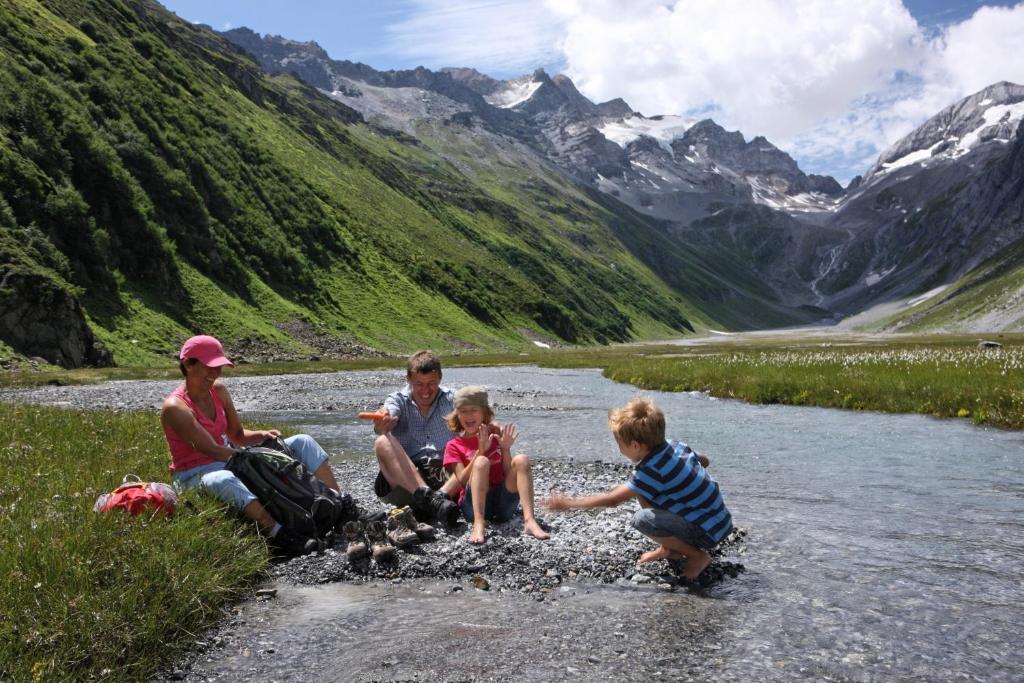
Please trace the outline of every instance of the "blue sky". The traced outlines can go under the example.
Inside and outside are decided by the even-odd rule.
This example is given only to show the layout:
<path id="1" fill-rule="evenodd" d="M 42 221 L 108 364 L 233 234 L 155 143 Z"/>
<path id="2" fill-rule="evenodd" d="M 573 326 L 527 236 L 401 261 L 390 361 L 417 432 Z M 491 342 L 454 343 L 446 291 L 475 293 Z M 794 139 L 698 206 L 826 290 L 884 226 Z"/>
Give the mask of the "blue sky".
<path id="1" fill-rule="evenodd" d="M 163 4 L 186 20 L 207 24 L 218 30 L 242 27 L 295 39 L 317 41 L 333 58 L 360 61 L 380 70 L 425 67 L 468 66 L 498 78 L 510 78 L 540 68 L 568 74 L 584 94 L 597 102 L 621 96 L 642 114 L 707 115 L 750 138 L 761 134 L 794 156 L 805 171 L 832 174 L 842 182 L 870 167 L 879 153 L 943 107 L 997 80 L 1024 81 L 1024 2 L 983 2 L 976 0 L 574 0 L 380 0 L 373 2 L 238 0 L 168 0 Z"/>

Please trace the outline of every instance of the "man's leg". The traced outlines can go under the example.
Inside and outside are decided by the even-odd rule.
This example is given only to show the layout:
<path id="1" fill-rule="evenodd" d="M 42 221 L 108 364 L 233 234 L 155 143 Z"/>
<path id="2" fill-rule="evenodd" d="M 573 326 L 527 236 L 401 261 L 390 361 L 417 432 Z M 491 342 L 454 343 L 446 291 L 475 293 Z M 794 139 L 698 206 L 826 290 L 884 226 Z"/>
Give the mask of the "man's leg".
<path id="1" fill-rule="evenodd" d="M 426 485 L 414 464 L 405 452 L 399 441 L 391 433 L 377 436 L 374 445 L 374 452 L 379 464 L 380 471 L 388 483 L 394 488 L 402 488 L 410 494 L 418 489 Z"/>

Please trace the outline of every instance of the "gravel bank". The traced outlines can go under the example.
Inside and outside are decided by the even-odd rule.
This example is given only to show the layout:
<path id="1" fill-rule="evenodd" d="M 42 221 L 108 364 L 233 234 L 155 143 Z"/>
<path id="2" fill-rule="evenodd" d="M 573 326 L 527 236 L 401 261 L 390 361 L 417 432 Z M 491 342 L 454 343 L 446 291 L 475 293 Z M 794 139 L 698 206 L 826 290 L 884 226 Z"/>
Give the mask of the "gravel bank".
<path id="1" fill-rule="evenodd" d="M 342 543 L 325 552 L 295 559 L 274 567 L 272 575 L 299 584 L 316 584 L 337 581 L 367 581 L 429 578 L 440 579 L 472 578 L 479 584 L 543 596 L 568 579 L 590 579 L 605 583 L 656 584 L 668 589 L 682 583 L 664 561 L 636 566 L 639 554 L 655 546 L 628 524 L 637 505 L 629 504 L 616 508 L 593 511 L 541 514 L 540 518 L 550 529 L 553 538 L 544 542 L 523 534 L 521 516 L 501 525 L 488 525 L 488 542 L 481 547 L 468 544 L 468 527 L 464 522 L 448 530 L 438 526 L 437 540 L 399 551 L 397 562 L 379 565 L 373 562 L 347 563 Z M 538 495 L 553 488 L 572 494 L 590 493 L 616 486 L 629 477 L 629 465 L 605 463 L 544 462 L 534 462 L 534 479 Z M 365 460 L 336 463 L 333 468 L 343 488 L 373 510 L 378 506 L 370 488 L 376 472 L 376 461 Z M 743 565 L 723 558 L 742 555 L 744 531 L 738 529 L 714 554 L 716 559 L 701 579 L 705 587 L 743 571 Z"/>

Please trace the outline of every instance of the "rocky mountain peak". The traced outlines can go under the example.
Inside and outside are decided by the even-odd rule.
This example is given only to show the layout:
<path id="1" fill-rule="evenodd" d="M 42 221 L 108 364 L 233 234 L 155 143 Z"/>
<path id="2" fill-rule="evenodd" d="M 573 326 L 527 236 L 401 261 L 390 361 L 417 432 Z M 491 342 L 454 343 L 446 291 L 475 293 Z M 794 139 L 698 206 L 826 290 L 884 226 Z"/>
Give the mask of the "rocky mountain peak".
<path id="1" fill-rule="evenodd" d="M 956 159 L 966 155 L 994 140 L 1007 142 L 1013 139 L 1024 114 L 1024 87 L 1002 80 L 945 108 L 880 155 L 878 161 L 865 177 L 865 182 L 870 182 L 891 171 L 916 164 L 927 166 L 932 163 Z"/>
<path id="2" fill-rule="evenodd" d="M 491 95 L 501 89 L 503 85 L 503 81 L 495 79 L 472 68 L 455 68 L 449 67 L 441 70 L 441 72 L 446 73 L 454 80 L 463 84 L 483 96 Z"/>
<path id="3" fill-rule="evenodd" d="M 686 153 L 692 146 L 695 150 L 714 158 L 724 160 L 732 159 L 742 154 L 746 147 L 746 143 L 742 134 L 737 131 L 729 132 L 711 119 L 703 119 L 692 126 L 679 138 L 672 143 L 672 148 L 678 152 Z"/>
<path id="4" fill-rule="evenodd" d="M 634 112 L 628 103 L 621 98 L 616 98 L 597 104 L 598 111 L 602 116 L 609 117 L 624 117 L 632 115 Z"/>
<path id="5" fill-rule="evenodd" d="M 563 74 L 557 74 L 551 81 L 561 92 L 565 97 L 568 105 L 578 113 L 584 116 L 593 116 L 598 114 L 598 107 L 592 102 L 578 91 L 571 79 Z"/>

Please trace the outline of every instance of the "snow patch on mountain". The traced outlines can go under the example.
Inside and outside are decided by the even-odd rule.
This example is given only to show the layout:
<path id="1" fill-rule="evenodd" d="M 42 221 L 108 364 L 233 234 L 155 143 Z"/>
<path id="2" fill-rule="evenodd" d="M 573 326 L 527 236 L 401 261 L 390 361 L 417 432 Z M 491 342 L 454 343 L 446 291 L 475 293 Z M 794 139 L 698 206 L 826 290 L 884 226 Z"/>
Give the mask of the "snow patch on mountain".
<path id="1" fill-rule="evenodd" d="M 873 286 L 893 272 L 895 270 L 895 266 L 893 266 L 881 272 L 882 273 L 870 272 L 864 279 L 864 283 L 868 286 Z"/>
<path id="2" fill-rule="evenodd" d="M 840 203 L 840 198 L 832 197 L 819 192 L 804 192 L 794 195 L 788 195 L 757 176 L 749 175 L 744 178 L 750 186 L 752 199 L 756 203 L 775 209 L 787 211 L 810 212 L 836 211 Z"/>
<path id="3" fill-rule="evenodd" d="M 1011 104 L 998 105 L 987 108 L 983 114 L 984 122 L 961 139 L 956 151 L 957 155 L 965 154 L 981 140 L 982 135 L 987 128 L 997 124 L 1003 124 L 1011 126 L 1019 122 L 1024 116 L 1024 101 Z"/>
<path id="4" fill-rule="evenodd" d="M 688 118 L 671 115 L 665 115 L 648 118 L 641 116 L 629 116 L 622 119 L 607 121 L 596 129 L 609 140 L 624 148 L 630 143 L 643 136 L 648 136 L 656 140 L 662 148 L 671 153 L 670 143 L 681 136 L 696 123 L 697 119 Z"/>
<path id="5" fill-rule="evenodd" d="M 484 97 L 485 101 L 493 106 L 501 108 L 511 108 L 530 99 L 536 91 L 543 83 L 531 80 L 517 80 L 509 81 L 505 89 L 490 95 Z"/>
<path id="6" fill-rule="evenodd" d="M 880 172 L 885 172 L 890 171 L 914 164 L 919 163 L 931 158 L 934 149 L 944 142 L 940 141 L 925 149 L 919 150 L 910 153 L 898 159 L 891 162 L 883 163 Z"/>

